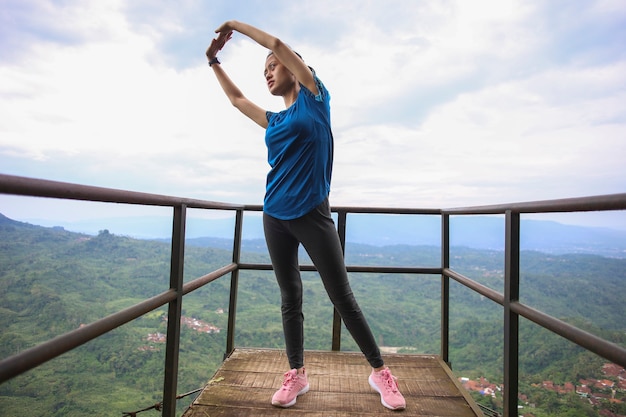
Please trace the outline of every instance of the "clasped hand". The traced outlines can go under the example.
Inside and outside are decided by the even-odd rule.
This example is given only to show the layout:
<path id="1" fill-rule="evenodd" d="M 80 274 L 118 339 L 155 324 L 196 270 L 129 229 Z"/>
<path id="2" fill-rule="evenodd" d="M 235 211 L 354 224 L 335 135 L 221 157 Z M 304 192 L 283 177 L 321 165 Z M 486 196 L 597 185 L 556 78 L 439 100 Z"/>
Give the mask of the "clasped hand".
<path id="1" fill-rule="evenodd" d="M 219 29 L 215 32 L 219 32 L 217 38 L 213 39 L 206 51 L 206 57 L 210 60 L 216 57 L 218 52 L 223 48 L 227 41 L 232 38 L 232 30 L 226 31 L 219 31 Z"/>

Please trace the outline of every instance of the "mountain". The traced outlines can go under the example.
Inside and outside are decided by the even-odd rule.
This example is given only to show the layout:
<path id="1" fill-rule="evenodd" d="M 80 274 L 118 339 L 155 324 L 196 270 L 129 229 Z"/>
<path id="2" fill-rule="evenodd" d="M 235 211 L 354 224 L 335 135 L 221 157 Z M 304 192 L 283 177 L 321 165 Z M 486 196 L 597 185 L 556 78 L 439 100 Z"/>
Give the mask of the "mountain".
<path id="1" fill-rule="evenodd" d="M 521 219 L 521 249 L 560 254 L 569 253 L 594 254 L 613 257 L 626 258 L 626 230 L 568 225 L 553 221 Z M 350 242 L 379 246 L 402 244 L 411 245 L 440 245 L 440 219 L 436 216 L 418 215 L 414 216 L 394 215 L 350 214 L 347 221 L 346 240 Z M 171 233 L 171 219 L 166 217 L 140 217 L 108 218 L 72 222 L 31 220 L 43 226 L 57 226 L 72 231 L 94 235 L 104 228 L 112 233 L 144 239 L 168 239 Z M 469 247 L 479 249 L 504 250 L 504 218 L 500 216 L 453 216 L 450 221 L 451 245 Z M 207 219 L 190 217 L 187 226 L 187 238 L 201 240 L 214 238 L 232 240 L 234 224 L 234 218 Z M 258 213 L 244 215 L 244 240 L 252 240 L 263 239 L 262 219 Z"/>
<path id="2" fill-rule="evenodd" d="M 3 358 L 160 293 L 168 287 L 170 245 L 166 242 L 115 235 L 103 227 L 97 235 L 70 232 L 60 227 L 41 227 L 0 216 L 0 358 Z M 119 416 L 123 411 L 136 410 L 160 400 L 164 346 L 150 337 L 166 331 L 163 307 L 36 369 L 0 385 L 0 409 L 4 417 L 22 416 L 25 409 L 36 416 Z M 522 251 L 521 301 L 621 345 L 626 344 L 622 290 L 626 277 L 626 260 L 585 254 L 551 255 L 534 251 Z M 440 333 L 440 277 L 405 274 L 375 274 L 351 273 L 352 287 L 380 345 L 414 353 L 438 353 Z M 486 376 L 490 381 L 502 380 L 502 308 L 452 282 L 451 287 L 450 356 L 457 374 L 472 377 Z M 526 387 L 549 380 L 560 383 L 601 375 L 602 360 L 525 320 L 520 324 L 520 374 Z M 236 339 L 237 346 L 283 348 L 279 293 L 271 271 L 240 271 Z M 179 392 L 188 392 L 205 384 L 223 358 L 226 332 L 208 334 L 182 327 Z M 436 246 L 400 244 L 381 246 L 353 242 L 345 253 L 349 263 L 365 265 L 438 265 L 440 249 Z M 332 306 L 316 273 L 307 272 L 303 274 L 305 293 L 305 315 L 306 349 L 330 349 Z M 226 329 L 230 280 L 226 276 L 183 298 L 183 314 L 221 329 Z M 454 246 L 450 262 L 455 269 L 498 291 L 503 285 L 503 252 Z M 185 281 L 191 280 L 230 262 L 232 240 L 225 238 L 204 238 L 185 248 Z M 267 262 L 267 255 L 259 247 L 263 239 L 246 239 L 242 256 L 252 263 Z M 358 350 L 344 328 L 342 332 L 342 350 Z M 540 397 L 533 401 L 541 407 Z"/>

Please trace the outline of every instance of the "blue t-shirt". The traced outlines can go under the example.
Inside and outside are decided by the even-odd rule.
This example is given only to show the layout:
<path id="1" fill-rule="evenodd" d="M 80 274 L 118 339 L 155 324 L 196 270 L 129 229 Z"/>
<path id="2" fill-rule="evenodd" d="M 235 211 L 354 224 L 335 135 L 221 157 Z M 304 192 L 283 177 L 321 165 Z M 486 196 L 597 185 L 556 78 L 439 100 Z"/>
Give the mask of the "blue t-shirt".
<path id="1" fill-rule="evenodd" d="M 264 211 L 273 217 L 283 220 L 289 220 L 298 218 L 308 213 L 320 204 L 328 197 L 331 182 L 334 145 L 330 122 L 330 95 L 322 83 L 316 76 L 315 79 L 319 93 L 316 97 L 312 92 L 302 85 L 296 100 L 289 108 L 277 113 L 267 111 L 268 126 L 266 130 L 265 140 L 268 150 L 268 161 L 271 169 L 267 176 L 266 191 L 264 202 Z"/>

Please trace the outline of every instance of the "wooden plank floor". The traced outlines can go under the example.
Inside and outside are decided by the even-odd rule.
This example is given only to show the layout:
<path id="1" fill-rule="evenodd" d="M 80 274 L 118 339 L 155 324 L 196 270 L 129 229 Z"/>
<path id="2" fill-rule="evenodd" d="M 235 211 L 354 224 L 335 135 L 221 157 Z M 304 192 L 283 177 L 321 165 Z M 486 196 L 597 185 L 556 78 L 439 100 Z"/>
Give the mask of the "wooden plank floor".
<path id="1" fill-rule="evenodd" d="M 443 417 L 470 417 L 483 416 L 478 407 L 465 392 L 444 362 L 436 356 L 426 355 L 383 354 L 386 364 L 398 379 L 399 387 L 407 402 L 406 411 L 391 411 L 382 406 L 379 395 L 369 385 L 367 380 L 371 369 L 361 353 L 321 351 L 305 351 L 305 361 L 311 391 L 299 397 L 295 405 L 287 409 L 278 408 L 271 405 L 270 401 L 273 394 L 281 385 L 284 373 L 289 367 L 284 351 L 269 349 L 236 349 L 224 362 L 202 392 L 182 417 L 252 416 L 256 417 L 277 416 L 334 417 L 364 417 L 389 415 Z"/>

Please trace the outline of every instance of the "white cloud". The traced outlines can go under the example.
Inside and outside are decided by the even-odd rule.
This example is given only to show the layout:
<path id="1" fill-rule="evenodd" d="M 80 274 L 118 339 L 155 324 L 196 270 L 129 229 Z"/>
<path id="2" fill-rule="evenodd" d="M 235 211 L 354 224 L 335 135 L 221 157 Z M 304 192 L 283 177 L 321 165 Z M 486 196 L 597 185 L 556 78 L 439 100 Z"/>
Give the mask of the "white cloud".
<path id="1" fill-rule="evenodd" d="M 30 53 L 38 58 L 23 66 L 2 66 L 1 71 L 0 93 L 4 99 L 0 103 L 2 118 L 0 144 L 5 147 L 3 153 L 44 161 L 61 153 L 88 163 L 86 170 L 95 170 L 107 179 L 107 171 L 125 170 L 139 176 L 142 170 L 155 178 L 188 182 L 194 178 L 205 178 L 201 171 L 194 173 L 188 171 L 190 166 L 201 170 L 206 164 L 209 170 L 224 173 L 218 178 L 224 181 L 236 170 L 245 177 L 250 177 L 250 168 L 260 165 L 250 162 L 254 158 L 262 163 L 265 151 L 262 140 L 262 131 L 234 111 L 213 79 L 207 66 L 195 67 L 180 71 L 160 65 L 150 57 L 159 54 L 152 38 L 128 31 L 122 15 L 110 19 L 111 30 L 97 40 L 76 44 L 33 44 Z M 249 142 L 253 129 L 257 143 Z M 210 180 L 206 185 L 215 188 L 218 184 Z M 134 166 L 144 166 L 140 172 L 133 170 Z M 159 164 L 150 164 L 155 160 L 164 160 Z M 264 175 L 264 169 L 254 175 Z M 197 53 L 202 59 L 203 49 Z"/>
<path id="2" fill-rule="evenodd" d="M 626 127 L 626 60 L 612 39 L 608 33 L 626 20 L 626 9 L 620 1 L 577 2 L 565 8 L 539 2 L 485 0 L 468 2 L 462 0 L 434 2 L 361 2 L 359 7 L 337 2 L 277 2 L 271 14 L 253 3 L 243 12 L 250 22 L 281 36 L 299 50 L 330 89 L 337 152 L 332 197 L 333 203 L 431 207 L 493 203 L 619 192 L 625 188 L 626 168 L 621 165 Z M 231 107 L 202 57 L 215 28 L 234 11 L 230 2 L 184 3 L 66 2 L 64 8 L 51 1 L 8 4 L 20 11 L 18 25 L 7 25 L 0 32 L 14 43 L 2 40 L 6 52 L 0 59 L 0 164 L 19 175 L 44 175 L 52 179 L 206 199 L 251 203 L 261 203 L 267 167 L 263 131 Z M 220 55 L 226 69 L 248 97 L 267 109 L 280 110 L 283 101 L 268 94 L 261 74 L 266 51 L 238 33 Z"/>

